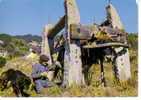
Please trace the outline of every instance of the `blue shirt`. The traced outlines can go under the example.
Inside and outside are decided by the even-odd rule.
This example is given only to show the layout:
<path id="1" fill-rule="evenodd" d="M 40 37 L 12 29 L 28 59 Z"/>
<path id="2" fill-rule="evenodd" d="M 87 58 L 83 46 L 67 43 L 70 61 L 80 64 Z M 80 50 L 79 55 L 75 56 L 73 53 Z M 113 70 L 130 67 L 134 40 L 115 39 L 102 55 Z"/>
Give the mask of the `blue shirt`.
<path id="1" fill-rule="evenodd" d="M 48 71 L 48 67 L 46 67 L 38 63 L 37 63 L 33 65 L 32 66 L 32 70 L 33 68 L 32 73 L 32 78 L 39 78 L 41 75 L 41 73 Z"/>

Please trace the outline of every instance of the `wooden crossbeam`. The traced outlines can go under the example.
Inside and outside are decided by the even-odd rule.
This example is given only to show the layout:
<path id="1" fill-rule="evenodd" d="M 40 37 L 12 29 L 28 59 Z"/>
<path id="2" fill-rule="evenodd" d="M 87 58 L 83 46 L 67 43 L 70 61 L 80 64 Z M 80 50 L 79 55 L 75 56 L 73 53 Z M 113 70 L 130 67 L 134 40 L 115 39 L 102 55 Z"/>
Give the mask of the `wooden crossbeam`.
<path id="1" fill-rule="evenodd" d="M 85 45 L 81 47 L 86 48 L 100 48 L 113 46 L 117 47 L 122 46 L 123 47 L 127 47 L 128 49 L 128 45 L 121 43 L 102 43 L 104 44 L 100 44 L 90 45 Z"/>
<path id="2" fill-rule="evenodd" d="M 66 16 L 64 14 L 63 18 L 62 16 L 56 25 L 55 23 L 55 26 L 49 30 L 48 35 L 49 38 L 54 38 L 57 34 L 58 33 L 65 27 L 65 20 Z"/>

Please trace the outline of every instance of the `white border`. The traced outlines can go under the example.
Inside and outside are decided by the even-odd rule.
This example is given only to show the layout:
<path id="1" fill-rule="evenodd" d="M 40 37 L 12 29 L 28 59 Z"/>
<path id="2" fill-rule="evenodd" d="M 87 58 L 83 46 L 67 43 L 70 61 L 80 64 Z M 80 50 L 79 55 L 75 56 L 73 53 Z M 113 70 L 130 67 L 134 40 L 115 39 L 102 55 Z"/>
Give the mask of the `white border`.
<path id="1" fill-rule="evenodd" d="M 141 41 L 141 0 L 136 0 L 138 7 L 138 41 L 139 45 L 137 46 L 139 47 L 138 52 L 138 81 L 139 79 L 138 84 L 139 88 L 138 89 L 138 93 L 140 100 L 141 98 L 141 94 L 140 96 L 141 92 L 141 84 L 140 86 L 141 80 L 141 76 L 140 78 L 141 74 L 141 68 L 140 67 L 141 63 L 140 59 L 141 61 L 141 51 L 140 53 L 141 49 L 141 43 L 140 45 Z"/>
<path id="2" fill-rule="evenodd" d="M 141 61 L 141 51 L 140 53 L 141 49 L 141 42 L 140 44 L 141 40 L 141 0 L 136 0 L 138 7 L 138 41 L 139 45 L 137 46 L 139 47 L 138 52 L 138 70 L 139 68 L 138 75 L 138 81 L 139 79 L 138 86 L 139 86 L 138 91 L 138 97 L 80 97 L 82 98 L 74 97 L 36 97 L 22 98 L 6 98 L 0 97 L 0 100 L 27 100 L 27 99 L 31 100 L 35 99 L 33 100 L 38 100 L 42 99 L 43 100 L 48 100 L 46 99 L 51 100 L 73 100 L 71 99 L 78 100 L 78 99 L 81 100 L 79 99 L 83 100 L 87 100 L 85 99 L 90 100 L 102 100 L 100 99 L 107 100 L 114 100 L 112 99 L 116 100 L 120 100 L 118 99 L 123 100 L 121 99 L 125 100 L 129 100 L 133 99 L 137 100 L 141 100 L 141 84 L 140 86 L 141 80 L 141 76 L 140 78 L 141 74 L 141 69 L 140 67 L 141 63 L 140 59 Z"/>

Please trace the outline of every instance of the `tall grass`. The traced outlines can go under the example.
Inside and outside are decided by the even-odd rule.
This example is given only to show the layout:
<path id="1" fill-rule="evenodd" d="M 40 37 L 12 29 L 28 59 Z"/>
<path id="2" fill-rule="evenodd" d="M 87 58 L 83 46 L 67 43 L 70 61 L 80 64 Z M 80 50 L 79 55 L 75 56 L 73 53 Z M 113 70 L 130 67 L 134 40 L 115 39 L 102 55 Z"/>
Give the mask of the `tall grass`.
<path id="1" fill-rule="evenodd" d="M 132 77 L 130 80 L 123 82 L 119 83 L 119 82 L 115 80 L 114 75 L 112 69 L 112 64 L 110 63 L 104 63 L 105 75 L 106 79 L 107 87 L 103 87 L 100 83 L 101 83 L 100 78 L 100 66 L 96 64 L 93 65 L 92 64 L 90 73 L 92 74 L 92 80 L 89 82 L 92 83 L 88 86 L 82 86 L 72 85 L 71 87 L 67 88 L 62 88 L 56 85 L 56 86 L 49 88 L 47 88 L 43 90 L 43 94 L 36 94 L 32 87 L 30 90 L 29 88 L 28 93 L 32 96 L 50 96 L 48 97 L 57 96 L 61 97 L 68 96 L 76 96 L 80 97 L 89 96 L 101 96 L 99 97 L 108 96 L 137 96 L 138 94 L 138 65 L 137 58 L 138 60 L 137 48 L 130 48 L 129 50 L 130 54 L 131 68 L 131 73 Z M 9 69 L 7 68 L 12 68 L 20 70 L 29 76 L 32 70 L 32 63 L 29 61 L 24 60 L 19 58 L 16 58 L 12 60 L 8 62 L 8 63 L 5 67 L 0 69 L 0 74 L 5 70 Z M 0 96 L 15 96 L 12 91 L 12 88 L 9 88 L 3 91 L 0 91 Z M 133 41 L 132 43 L 134 44 Z"/>

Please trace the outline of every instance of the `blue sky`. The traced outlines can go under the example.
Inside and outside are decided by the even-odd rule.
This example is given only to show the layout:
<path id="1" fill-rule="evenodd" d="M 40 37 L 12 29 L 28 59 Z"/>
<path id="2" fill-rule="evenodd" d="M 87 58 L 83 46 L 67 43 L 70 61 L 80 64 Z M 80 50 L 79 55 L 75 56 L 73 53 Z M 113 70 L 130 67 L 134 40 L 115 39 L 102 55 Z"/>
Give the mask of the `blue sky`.
<path id="1" fill-rule="evenodd" d="M 0 33 L 7 33 L 13 35 L 32 34 L 40 35 L 42 31 L 44 26 L 48 23 L 54 24 L 58 21 L 60 17 L 64 15 L 64 0 L 0 0 Z M 91 24 L 95 21 L 96 23 L 100 23 L 103 21 L 104 21 L 106 15 L 105 11 L 105 7 L 108 3 L 107 4 L 107 0 L 76 0 L 80 11 L 81 19 L 81 23 L 84 24 Z M 113 5 L 116 7 L 127 32 L 137 32 L 138 23 L 137 19 L 137 9 L 136 0 L 111 0 Z"/>

